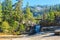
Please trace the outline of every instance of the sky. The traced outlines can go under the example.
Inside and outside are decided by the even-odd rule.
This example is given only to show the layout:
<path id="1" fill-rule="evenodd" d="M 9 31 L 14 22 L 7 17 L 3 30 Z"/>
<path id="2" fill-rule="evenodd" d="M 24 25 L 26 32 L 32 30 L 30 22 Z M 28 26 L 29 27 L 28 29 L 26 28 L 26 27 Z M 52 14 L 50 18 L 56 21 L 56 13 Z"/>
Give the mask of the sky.
<path id="1" fill-rule="evenodd" d="M 25 6 L 28 1 L 29 3 L 30 6 L 39 5 L 53 5 L 60 4 L 60 0 L 24 0 L 23 5 Z"/>
<path id="2" fill-rule="evenodd" d="M 29 6 L 40 5 L 49 5 L 47 6 L 52 5 L 60 4 L 60 0 L 23 0 L 23 7 L 25 7 L 27 3 L 28 2 L 29 2 Z M 17 1 L 15 0 L 11 1 L 13 2 L 13 4 Z M 2 1 L 4 0 L 0 0 Z"/>

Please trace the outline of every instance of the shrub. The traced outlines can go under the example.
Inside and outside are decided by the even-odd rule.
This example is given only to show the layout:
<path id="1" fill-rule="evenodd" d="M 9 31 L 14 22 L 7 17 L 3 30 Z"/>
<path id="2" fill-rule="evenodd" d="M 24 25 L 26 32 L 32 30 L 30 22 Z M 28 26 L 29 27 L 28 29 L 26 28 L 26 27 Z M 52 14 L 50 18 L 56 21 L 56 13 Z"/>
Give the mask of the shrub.
<path id="1" fill-rule="evenodd" d="M 5 22 L 2 22 L 2 29 L 4 33 L 8 33 L 10 28 L 9 23 L 7 21 L 3 21 Z"/>
<path id="2" fill-rule="evenodd" d="M 22 24 L 20 24 L 20 31 L 23 31 L 21 32 L 25 31 L 25 26 Z"/>

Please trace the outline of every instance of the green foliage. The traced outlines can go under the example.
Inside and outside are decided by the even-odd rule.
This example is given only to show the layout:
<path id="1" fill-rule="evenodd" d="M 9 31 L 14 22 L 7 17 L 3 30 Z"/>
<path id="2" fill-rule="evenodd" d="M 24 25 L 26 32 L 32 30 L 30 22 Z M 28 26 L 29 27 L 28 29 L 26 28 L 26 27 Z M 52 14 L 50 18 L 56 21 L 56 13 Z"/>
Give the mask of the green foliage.
<path id="1" fill-rule="evenodd" d="M 3 15 L 3 20 L 8 20 L 6 21 L 10 20 L 10 19 L 12 15 L 12 4 L 11 0 L 4 0 L 4 2 L 2 4 L 2 9 L 3 13 L 2 11 Z"/>
<path id="2" fill-rule="evenodd" d="M 0 22 L 2 22 L 2 16 L 3 18 L 2 11 L 2 6 L 0 2 Z"/>
<path id="3" fill-rule="evenodd" d="M 47 18 L 47 14 L 44 13 L 43 16 L 43 20 L 46 20 Z"/>
<path id="4" fill-rule="evenodd" d="M 30 10 L 29 4 L 27 2 L 26 10 L 26 14 L 25 15 L 26 21 L 36 22 L 35 21 L 35 20 L 33 16 L 33 14 Z"/>
<path id="5" fill-rule="evenodd" d="M 32 12 L 31 14 L 30 9 L 27 5 L 26 12 L 26 18 L 29 19 L 34 16 L 32 14 Z M 29 17 L 28 18 L 28 16 L 29 16 Z"/>
<path id="6" fill-rule="evenodd" d="M 32 14 L 31 10 L 29 6 L 29 3 L 27 3 L 26 9 L 24 13 L 23 11 L 25 10 L 22 10 L 22 1 L 24 0 L 17 0 L 17 3 L 16 1 L 15 6 L 11 6 L 14 4 L 12 4 L 12 0 L 5 0 L 1 3 L 0 4 L 0 26 L 2 29 L 4 33 L 17 34 L 22 34 L 20 33 L 25 31 L 25 29 L 26 25 L 23 24 L 25 24 L 29 25 L 29 21 L 30 23 L 31 21 L 30 26 L 32 22 L 33 23 L 39 22 L 38 20 L 37 22 L 33 16 L 33 12 Z M 35 18 L 41 19 L 40 18 L 42 19 L 43 17 L 43 20 L 48 20 L 46 21 L 53 22 L 55 19 L 55 15 L 59 17 L 60 15 L 60 11 L 58 11 L 59 10 L 59 6 L 57 6 L 57 10 L 57 11 L 54 12 L 52 9 L 52 7 L 50 8 L 49 13 L 46 14 L 45 12 L 43 15 L 39 15 Z M 37 12 L 38 12 L 38 10 L 34 10 Z"/>
<path id="7" fill-rule="evenodd" d="M 12 25 L 12 29 L 13 31 L 16 30 L 19 24 L 17 21 L 14 21 Z"/>
<path id="8" fill-rule="evenodd" d="M 47 14 L 47 20 L 52 21 L 54 21 L 55 18 L 54 13 L 55 12 L 51 12 Z"/>
<path id="9" fill-rule="evenodd" d="M 20 29 L 22 32 L 25 31 L 25 26 L 22 24 L 20 24 Z"/>
<path id="10" fill-rule="evenodd" d="M 7 21 L 3 21 L 5 22 L 2 22 L 2 29 L 4 33 L 8 33 L 9 31 L 10 26 L 8 22 Z"/>

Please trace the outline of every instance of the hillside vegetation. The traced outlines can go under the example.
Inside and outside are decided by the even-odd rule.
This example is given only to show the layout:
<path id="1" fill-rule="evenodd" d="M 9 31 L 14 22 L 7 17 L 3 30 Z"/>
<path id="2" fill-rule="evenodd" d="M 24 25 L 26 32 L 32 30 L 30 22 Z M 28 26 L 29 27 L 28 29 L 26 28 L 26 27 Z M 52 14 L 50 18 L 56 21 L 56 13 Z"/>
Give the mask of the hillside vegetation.
<path id="1" fill-rule="evenodd" d="M 30 7 L 28 2 L 25 8 L 22 8 L 23 3 L 22 5 L 23 0 L 17 0 L 19 1 L 15 0 L 18 1 L 14 4 L 12 4 L 12 0 L 5 0 L 1 3 L 0 4 L 0 33 L 9 34 L 15 35 L 19 34 L 19 35 L 26 31 L 26 27 L 27 29 L 29 25 L 33 24 L 37 24 L 39 22 L 43 24 L 45 24 L 45 22 L 49 24 L 46 25 L 49 25 L 51 23 L 55 23 L 59 24 L 60 22 L 60 5 L 55 6 L 57 5 L 51 6 L 42 6 Z M 37 20 L 34 19 L 42 19 L 41 22 Z M 36 8 L 39 7 L 40 9 Z M 41 7 L 42 8 L 40 8 L 40 7 Z M 42 9 L 43 9 L 43 10 L 42 11 Z M 43 22 L 43 20 L 44 20 L 44 21 Z"/>

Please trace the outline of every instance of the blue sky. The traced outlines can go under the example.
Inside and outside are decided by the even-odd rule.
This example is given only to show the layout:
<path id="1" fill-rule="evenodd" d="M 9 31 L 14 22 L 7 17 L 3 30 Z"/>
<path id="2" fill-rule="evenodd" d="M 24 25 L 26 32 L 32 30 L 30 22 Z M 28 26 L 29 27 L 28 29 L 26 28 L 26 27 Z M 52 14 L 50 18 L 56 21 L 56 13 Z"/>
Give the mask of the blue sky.
<path id="1" fill-rule="evenodd" d="M 60 0 L 24 0 L 23 5 L 27 5 L 26 4 L 28 1 L 31 6 L 36 5 L 51 5 L 60 4 Z"/>
<path id="2" fill-rule="evenodd" d="M 23 0 L 23 7 L 25 7 L 28 1 L 29 3 L 30 6 L 39 5 L 53 5 L 60 4 L 60 0 Z M 13 4 L 14 3 L 17 1 L 13 0 Z M 2 1 L 4 0 L 0 0 Z"/>

